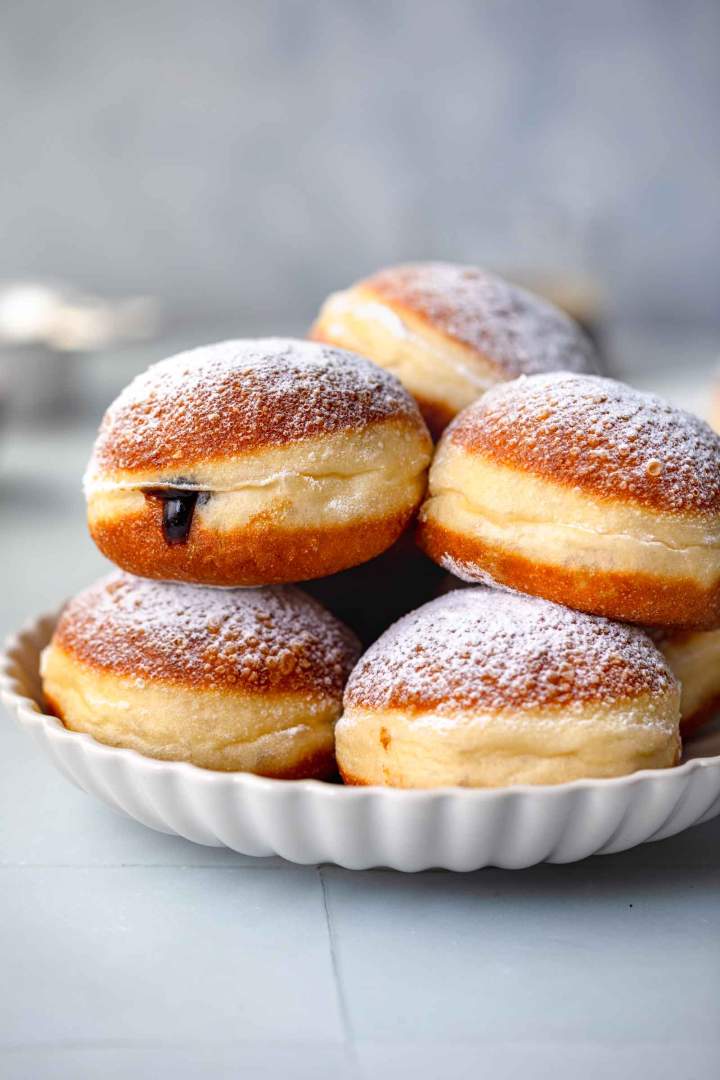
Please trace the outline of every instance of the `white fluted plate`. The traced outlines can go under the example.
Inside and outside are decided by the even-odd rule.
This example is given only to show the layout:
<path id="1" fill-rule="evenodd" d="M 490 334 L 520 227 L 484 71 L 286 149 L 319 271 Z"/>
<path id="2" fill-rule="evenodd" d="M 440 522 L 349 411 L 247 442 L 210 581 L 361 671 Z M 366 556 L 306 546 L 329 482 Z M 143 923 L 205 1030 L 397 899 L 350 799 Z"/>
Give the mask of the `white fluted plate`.
<path id="1" fill-rule="evenodd" d="M 593 854 L 618 852 L 647 841 L 663 839 L 720 814 L 720 729 L 715 725 L 688 743 L 682 765 L 666 770 L 646 770 L 612 780 L 583 780 L 555 786 L 522 786 L 489 790 L 454 788 L 409 791 L 389 788 L 355 788 L 314 781 L 279 781 L 246 774 L 209 771 L 188 764 L 153 760 L 133 751 L 105 746 L 87 735 L 67 731 L 57 719 L 43 712 L 38 670 L 40 653 L 50 639 L 57 615 L 43 616 L 9 639 L 0 660 L 0 697 L 15 713 L 20 727 L 29 732 L 70 780 L 84 790 L 149 827 L 206 845 L 225 846 L 250 856 L 278 855 L 297 863 L 331 862 L 354 870 L 382 866 L 409 872 L 435 867 L 467 871 L 490 865 L 518 869 L 544 861 L 567 863 Z"/>

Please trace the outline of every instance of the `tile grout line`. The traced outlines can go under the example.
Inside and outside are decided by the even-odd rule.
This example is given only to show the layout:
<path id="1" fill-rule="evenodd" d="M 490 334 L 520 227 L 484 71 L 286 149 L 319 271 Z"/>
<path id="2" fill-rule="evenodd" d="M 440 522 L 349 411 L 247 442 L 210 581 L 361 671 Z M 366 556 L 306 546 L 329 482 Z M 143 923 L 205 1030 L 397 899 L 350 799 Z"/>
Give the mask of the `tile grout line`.
<path id="1" fill-rule="evenodd" d="M 353 1030 L 348 1005 L 341 978 L 336 936 L 330 910 L 330 904 L 327 885 L 322 866 L 316 866 L 320 883 L 323 907 L 327 929 L 331 966 L 346 1047 L 348 1054 L 352 1075 L 359 1076 L 359 1067 L 357 1057 Z"/>

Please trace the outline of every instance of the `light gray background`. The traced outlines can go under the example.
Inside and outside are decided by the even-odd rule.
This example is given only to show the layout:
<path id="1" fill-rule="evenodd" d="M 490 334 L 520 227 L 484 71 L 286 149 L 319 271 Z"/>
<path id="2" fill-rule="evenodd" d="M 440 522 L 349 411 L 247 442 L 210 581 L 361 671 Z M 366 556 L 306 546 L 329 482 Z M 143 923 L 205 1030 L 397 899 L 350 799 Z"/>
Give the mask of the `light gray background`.
<path id="1" fill-rule="evenodd" d="M 720 4 L 715 0 L 268 0 L 3 0 L 0 10 L 0 276 L 55 274 L 110 293 L 146 291 L 162 296 L 171 319 L 234 317 L 247 331 L 307 322 L 325 292 L 385 262 L 428 256 L 506 264 L 593 269 L 608 287 L 615 312 L 626 320 L 668 319 L 719 325 L 718 272 L 720 265 Z"/>

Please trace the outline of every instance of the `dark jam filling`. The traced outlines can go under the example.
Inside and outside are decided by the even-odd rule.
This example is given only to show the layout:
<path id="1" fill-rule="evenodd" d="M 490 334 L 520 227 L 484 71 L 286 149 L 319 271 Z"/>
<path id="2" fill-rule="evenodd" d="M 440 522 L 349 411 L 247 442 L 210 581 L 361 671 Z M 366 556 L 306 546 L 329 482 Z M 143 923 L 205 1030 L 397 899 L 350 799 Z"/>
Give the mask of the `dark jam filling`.
<path id="1" fill-rule="evenodd" d="M 145 488 L 142 492 L 147 496 L 162 502 L 162 528 L 164 539 L 168 545 L 173 546 L 187 543 L 191 528 L 196 505 L 200 496 L 205 494 L 197 491 L 190 491 L 178 489 L 171 489 Z"/>

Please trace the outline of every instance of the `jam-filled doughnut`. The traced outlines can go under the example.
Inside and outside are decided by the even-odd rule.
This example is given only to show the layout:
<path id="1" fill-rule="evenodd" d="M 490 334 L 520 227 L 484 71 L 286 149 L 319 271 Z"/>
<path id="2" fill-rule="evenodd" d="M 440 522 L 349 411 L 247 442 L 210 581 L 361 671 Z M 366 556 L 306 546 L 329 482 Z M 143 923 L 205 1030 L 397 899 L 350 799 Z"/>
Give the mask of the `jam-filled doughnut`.
<path id="1" fill-rule="evenodd" d="M 312 338 L 354 350 L 395 373 L 416 399 L 435 437 L 458 412 L 481 395 L 493 384 L 527 374 L 561 369 L 584 372 L 597 371 L 596 352 L 586 335 L 572 319 L 549 302 L 483 269 L 448 263 L 432 262 L 389 267 L 326 300 L 310 333 Z"/>
<path id="2" fill-rule="evenodd" d="M 396 378 L 362 358 L 328 346 L 280 339 L 231 341 L 192 350 L 154 365 L 130 384 L 109 408 L 102 423 L 85 480 L 90 531 L 100 550 L 120 567 L 143 576 L 225 586 L 274 584 L 320 577 L 364 562 L 388 548 L 402 532 L 423 496 L 431 447 L 430 437 L 415 404 Z"/>
<path id="3" fill-rule="evenodd" d="M 334 724 L 341 711 L 342 689 L 360 648 L 353 634 L 316 602 L 291 585 L 258 589 L 219 590 L 140 579 L 117 571 L 84 591 L 66 605 L 42 661 L 43 691 L 49 706 L 68 729 L 89 734 L 104 744 L 133 749 L 149 757 L 192 763 L 208 769 L 251 772 L 278 778 L 328 777 L 334 774 Z"/>
<path id="4" fill-rule="evenodd" d="M 643 630 L 568 609 L 538 598 L 483 588 L 455 590 L 400 619 L 363 655 L 349 678 L 344 695 L 344 712 L 336 728 L 336 754 L 342 777 L 347 783 L 413 787 L 461 786 L 494 787 L 516 784 L 556 784 L 581 778 L 616 777 L 643 768 L 665 768 L 679 761 L 679 687 L 660 653 Z"/>
<path id="5" fill-rule="evenodd" d="M 720 709 L 720 630 L 704 631 L 689 631 L 683 630 L 669 631 L 652 628 L 649 632 L 681 685 L 681 731 L 684 736 L 690 734 L 715 717 Z"/>
<path id="6" fill-rule="evenodd" d="M 720 625 L 720 439 L 703 421 L 653 396 L 601 377 L 559 373 L 522 378 L 495 388 L 461 414 L 443 436 L 431 470 L 429 496 L 421 512 L 419 539 L 426 552 L 444 567 L 467 581 L 499 584 L 588 611 L 632 622 L 708 629 Z"/>

